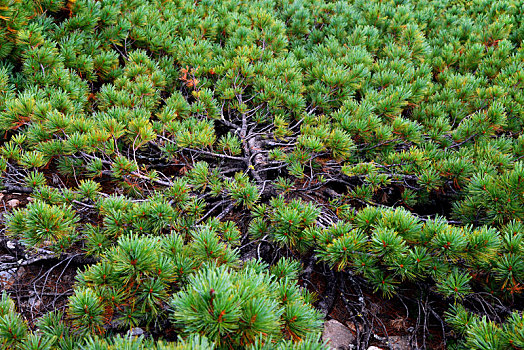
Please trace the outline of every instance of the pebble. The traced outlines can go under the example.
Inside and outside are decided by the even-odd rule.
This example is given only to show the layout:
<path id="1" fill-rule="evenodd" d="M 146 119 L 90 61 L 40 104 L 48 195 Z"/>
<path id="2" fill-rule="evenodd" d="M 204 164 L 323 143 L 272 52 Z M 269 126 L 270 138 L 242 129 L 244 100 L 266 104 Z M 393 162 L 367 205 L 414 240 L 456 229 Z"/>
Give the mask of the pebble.
<path id="1" fill-rule="evenodd" d="M 136 327 L 135 328 L 131 328 L 127 333 L 128 335 L 136 337 L 140 336 L 145 334 L 145 332 L 142 328 Z"/>
<path id="2" fill-rule="evenodd" d="M 339 322 L 335 320 L 329 320 L 324 323 L 324 328 L 322 336 L 323 341 L 327 342 L 330 349 L 345 350 L 354 348 L 355 337 L 349 328 Z"/>
<path id="3" fill-rule="evenodd" d="M 6 202 L 7 206 L 11 208 L 15 208 L 19 206 L 20 202 L 18 199 L 12 199 Z"/>

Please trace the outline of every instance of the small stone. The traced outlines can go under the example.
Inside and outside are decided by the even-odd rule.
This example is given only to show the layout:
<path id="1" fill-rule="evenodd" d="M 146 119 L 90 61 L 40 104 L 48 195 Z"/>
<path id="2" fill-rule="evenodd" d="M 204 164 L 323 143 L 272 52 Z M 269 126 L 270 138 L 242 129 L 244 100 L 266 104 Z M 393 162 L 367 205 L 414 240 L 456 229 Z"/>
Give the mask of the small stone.
<path id="1" fill-rule="evenodd" d="M 379 348 L 375 346 L 371 346 L 366 350 L 384 350 L 381 348 Z"/>
<path id="2" fill-rule="evenodd" d="M 355 341 L 355 337 L 349 328 L 345 326 L 339 322 L 335 320 L 329 320 L 324 323 L 324 328 L 322 336 L 323 341 L 327 342 L 330 349 L 345 350 L 353 348 L 353 342 Z"/>
<path id="3" fill-rule="evenodd" d="M 137 337 L 145 334 L 145 332 L 142 328 L 136 327 L 135 328 L 131 328 L 128 332 L 128 335 L 131 336 Z"/>
<path id="4" fill-rule="evenodd" d="M 11 208 L 15 208 L 19 206 L 20 202 L 18 199 L 12 199 L 6 202 L 7 206 Z"/>
<path id="5" fill-rule="evenodd" d="M 30 203 L 34 202 L 35 201 L 34 198 L 31 197 L 27 197 L 26 200 Z"/>

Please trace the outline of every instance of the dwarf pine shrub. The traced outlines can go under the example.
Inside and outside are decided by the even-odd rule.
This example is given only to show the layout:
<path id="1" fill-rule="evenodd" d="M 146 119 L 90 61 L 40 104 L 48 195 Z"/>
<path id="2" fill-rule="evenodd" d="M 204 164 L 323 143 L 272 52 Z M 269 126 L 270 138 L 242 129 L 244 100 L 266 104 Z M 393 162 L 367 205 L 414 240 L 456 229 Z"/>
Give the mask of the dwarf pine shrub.
<path id="1" fill-rule="evenodd" d="M 0 347 L 18 349 L 243 349 L 324 349 L 318 337 L 322 318 L 313 306 L 315 299 L 303 286 L 325 293 L 346 297 L 346 281 L 386 298 L 402 297 L 405 290 L 418 290 L 446 310 L 426 309 L 441 325 L 449 346 L 472 349 L 523 348 L 524 232 L 524 92 L 524 6 L 521 0 L 446 1 L 430 0 L 307 0 L 203 1 L 173 0 L 0 0 L 0 168 L 3 192 L 15 196 L 30 193 L 32 200 L 4 206 L 1 234 L 16 242 L 16 262 L 32 265 L 40 258 L 80 260 L 73 292 L 62 307 L 28 323 L 7 294 L 0 299 Z M 313 271 L 329 278 L 327 291 L 308 280 Z M 134 338 L 125 334 L 137 326 L 146 330 L 146 336 Z M 428 335 L 419 326 L 412 336 Z"/>

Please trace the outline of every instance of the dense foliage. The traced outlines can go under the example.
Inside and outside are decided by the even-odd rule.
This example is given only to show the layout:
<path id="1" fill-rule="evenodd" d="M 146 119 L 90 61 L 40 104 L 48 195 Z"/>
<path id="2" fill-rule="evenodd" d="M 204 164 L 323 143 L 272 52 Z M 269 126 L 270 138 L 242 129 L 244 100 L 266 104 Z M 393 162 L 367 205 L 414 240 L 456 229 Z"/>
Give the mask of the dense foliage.
<path id="1" fill-rule="evenodd" d="M 311 305 L 323 295 L 311 295 L 305 287 L 303 271 L 322 267 L 343 280 L 355 281 L 386 298 L 400 298 L 410 288 L 415 298 L 439 298 L 449 304 L 441 311 L 423 311 L 440 320 L 449 346 L 459 349 L 524 349 L 524 223 L 524 2 L 519 0 L 387 0 L 292 0 L 237 1 L 233 0 L 0 0 L 0 167 L 5 191 L 31 193 L 32 202 L 5 214 L 5 235 L 35 251 L 52 253 L 57 257 L 90 256 L 97 261 L 80 269 L 66 308 L 43 315 L 31 330 L 6 293 L 0 301 L 0 346 L 19 349 L 178 349 L 239 348 L 320 349 L 321 314 Z M 139 326 L 158 336 L 132 338 L 124 333 Z M 179 338 L 174 342 L 157 335 L 168 328 Z"/>

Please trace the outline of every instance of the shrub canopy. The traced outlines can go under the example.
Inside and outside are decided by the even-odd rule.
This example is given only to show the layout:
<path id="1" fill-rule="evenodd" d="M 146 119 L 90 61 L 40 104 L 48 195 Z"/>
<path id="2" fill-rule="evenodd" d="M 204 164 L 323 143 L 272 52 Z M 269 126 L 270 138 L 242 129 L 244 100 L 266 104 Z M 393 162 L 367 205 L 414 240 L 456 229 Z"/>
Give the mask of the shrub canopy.
<path id="1" fill-rule="evenodd" d="M 21 349 L 114 348 L 254 348 L 310 349 L 323 347 L 318 338 L 322 316 L 312 307 L 313 298 L 304 287 L 313 270 L 331 271 L 335 291 L 350 280 L 385 298 L 402 298 L 406 290 L 415 289 L 418 305 L 428 296 L 454 305 L 444 310 L 424 311 L 441 321 L 445 336 L 452 328 L 455 346 L 478 349 L 524 348 L 523 304 L 524 276 L 524 47 L 524 2 L 516 0 L 443 1 L 307 0 L 214 1 L 158 0 L 0 0 L 0 167 L 5 192 L 31 193 L 33 201 L 5 215 L 5 233 L 28 251 L 62 259 L 83 254 L 95 259 L 80 270 L 65 311 L 56 310 L 41 317 L 32 332 L 4 293 L 0 303 L 0 345 Z M 155 335 L 147 339 L 116 336 L 140 326 Z M 165 329 L 176 335 L 167 339 Z"/>

